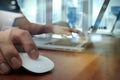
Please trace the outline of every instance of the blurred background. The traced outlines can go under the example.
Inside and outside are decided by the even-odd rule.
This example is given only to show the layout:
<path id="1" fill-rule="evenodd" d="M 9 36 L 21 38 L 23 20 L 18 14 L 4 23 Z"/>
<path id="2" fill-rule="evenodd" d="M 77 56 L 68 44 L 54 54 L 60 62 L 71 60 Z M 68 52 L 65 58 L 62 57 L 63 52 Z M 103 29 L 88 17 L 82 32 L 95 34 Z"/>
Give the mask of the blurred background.
<path id="1" fill-rule="evenodd" d="M 120 12 L 120 1 L 118 0 L 109 0 L 111 1 L 107 4 L 109 5 L 103 5 L 106 0 L 1 0 L 0 3 L 0 10 L 3 10 L 12 12 L 16 13 L 20 13 L 22 11 L 23 13 L 30 22 L 33 22 L 39 24 L 51 24 L 61 22 L 65 22 L 69 24 L 69 27 L 74 28 L 76 28 L 85 32 L 86 33 L 88 33 L 90 29 L 92 29 L 93 28 L 97 18 L 99 22 L 96 33 L 100 34 L 104 34 L 111 35 L 111 33 L 120 36 L 120 17 L 119 19 Z M 100 13 L 100 11 L 102 7 L 106 8 L 106 9 L 103 13 L 103 15 L 101 19 L 99 21 L 98 16 Z M 19 7 L 20 5 L 20 9 Z M 21 8 L 21 11 L 20 10 Z"/>

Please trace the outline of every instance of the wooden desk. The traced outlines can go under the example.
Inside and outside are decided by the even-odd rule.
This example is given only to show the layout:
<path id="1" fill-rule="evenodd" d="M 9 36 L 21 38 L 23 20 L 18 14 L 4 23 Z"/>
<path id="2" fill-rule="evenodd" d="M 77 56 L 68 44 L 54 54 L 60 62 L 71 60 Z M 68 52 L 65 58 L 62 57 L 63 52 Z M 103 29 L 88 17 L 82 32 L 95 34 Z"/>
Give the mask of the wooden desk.
<path id="1" fill-rule="evenodd" d="M 120 38 L 112 38 L 108 36 L 106 37 L 101 37 L 103 38 L 99 41 L 94 43 L 93 47 L 86 49 L 86 51 L 79 53 L 63 52 L 59 51 L 41 50 L 40 51 L 41 54 L 49 58 L 54 61 L 55 65 L 55 69 L 50 72 L 42 74 L 31 74 L 22 70 L 21 71 L 19 70 L 8 75 L 0 75 L 0 80 L 120 80 L 120 76 L 119 78 L 120 72 Z"/>

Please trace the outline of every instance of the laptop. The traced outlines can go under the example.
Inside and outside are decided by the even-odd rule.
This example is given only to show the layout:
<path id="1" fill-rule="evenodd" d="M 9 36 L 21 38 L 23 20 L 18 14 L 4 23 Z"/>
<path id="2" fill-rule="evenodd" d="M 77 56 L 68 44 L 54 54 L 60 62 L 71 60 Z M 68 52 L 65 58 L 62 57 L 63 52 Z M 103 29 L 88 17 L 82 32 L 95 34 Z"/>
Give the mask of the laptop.
<path id="1" fill-rule="evenodd" d="M 107 8 L 110 2 L 110 0 L 104 0 L 104 2 L 102 6 L 98 15 L 94 24 L 94 26 L 92 26 L 92 30 L 91 33 L 96 33 L 97 30 L 101 22 Z"/>
<path id="2" fill-rule="evenodd" d="M 33 38 L 34 41 L 37 47 L 41 49 L 55 50 L 64 51 L 76 52 L 80 52 L 83 51 L 88 43 L 89 42 L 90 43 L 89 39 L 87 39 L 87 38 L 83 40 L 78 38 L 76 34 L 75 35 L 74 32 L 72 36 L 68 36 L 62 35 L 64 36 L 60 35 L 56 35 L 58 36 L 53 38 L 47 37 L 45 36 L 48 34 L 35 35 Z M 52 36 L 57 36 L 53 34 Z M 48 36 L 50 36 L 49 33 Z M 73 36 L 74 35 L 74 38 Z"/>
<path id="3" fill-rule="evenodd" d="M 87 46 L 91 45 L 92 41 L 91 43 L 90 41 L 87 37 L 85 40 L 81 40 L 81 38 L 79 41 L 75 42 L 76 41 L 70 41 L 74 38 L 54 38 L 46 39 L 46 37 L 35 37 L 37 36 L 33 37 L 33 39 L 37 47 L 41 49 L 57 50 L 62 51 L 77 52 L 81 52 L 86 49 Z M 99 23 L 101 20 L 106 9 L 104 7 L 106 4 L 106 2 L 109 3 L 109 0 L 105 0 L 104 4 L 105 3 L 104 5 L 103 3 L 103 7 L 102 7 L 100 12 L 96 20 L 96 23 L 94 24 L 92 32 L 95 32 L 96 31 L 99 24 L 95 24 L 98 23 Z M 61 22 L 62 26 L 64 26 L 63 23 L 62 24 Z M 65 26 L 67 25 L 66 23 Z M 99 22 L 98 21 L 99 19 Z"/>

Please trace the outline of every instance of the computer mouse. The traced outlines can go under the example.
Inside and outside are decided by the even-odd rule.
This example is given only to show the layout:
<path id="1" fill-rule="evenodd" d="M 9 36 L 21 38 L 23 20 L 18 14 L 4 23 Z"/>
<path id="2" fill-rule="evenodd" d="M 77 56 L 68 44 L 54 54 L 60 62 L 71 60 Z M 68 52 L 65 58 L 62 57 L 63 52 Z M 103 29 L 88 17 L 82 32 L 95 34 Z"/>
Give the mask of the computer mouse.
<path id="1" fill-rule="evenodd" d="M 54 65 L 53 61 L 46 57 L 41 55 L 39 55 L 38 59 L 34 60 L 29 57 L 27 53 L 20 53 L 20 56 L 22 60 L 22 67 L 26 69 L 31 72 L 36 73 L 43 73 L 51 71 L 54 67 Z"/>

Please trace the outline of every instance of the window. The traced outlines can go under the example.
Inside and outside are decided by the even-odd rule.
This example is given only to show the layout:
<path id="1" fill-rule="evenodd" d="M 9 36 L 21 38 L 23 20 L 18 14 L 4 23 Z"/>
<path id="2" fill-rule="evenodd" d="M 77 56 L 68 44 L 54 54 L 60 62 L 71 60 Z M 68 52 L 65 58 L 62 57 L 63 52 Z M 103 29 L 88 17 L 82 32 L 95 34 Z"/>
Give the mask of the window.
<path id="1" fill-rule="evenodd" d="M 100 11 L 103 6 L 105 0 L 23 0 L 18 0 L 18 2 L 20 6 L 22 11 L 29 21 L 40 24 L 50 24 L 62 21 L 67 22 L 71 28 L 76 28 L 83 31 L 83 32 L 87 33 L 91 27 L 92 25 L 93 27 L 95 23 L 99 14 L 100 14 Z M 118 0 L 111 0 L 110 1 L 108 5 L 106 10 L 102 17 L 99 25 L 98 26 L 97 33 L 110 33 L 113 28 L 114 25 L 117 17 L 118 16 L 114 15 L 114 14 L 116 10 L 112 10 L 116 7 L 117 7 L 117 12 L 119 12 L 120 10 L 120 1 Z M 105 1 L 109 1 L 109 0 L 107 0 Z M 105 5 L 104 7 L 106 7 Z M 119 29 L 119 26 L 118 27 Z"/>

